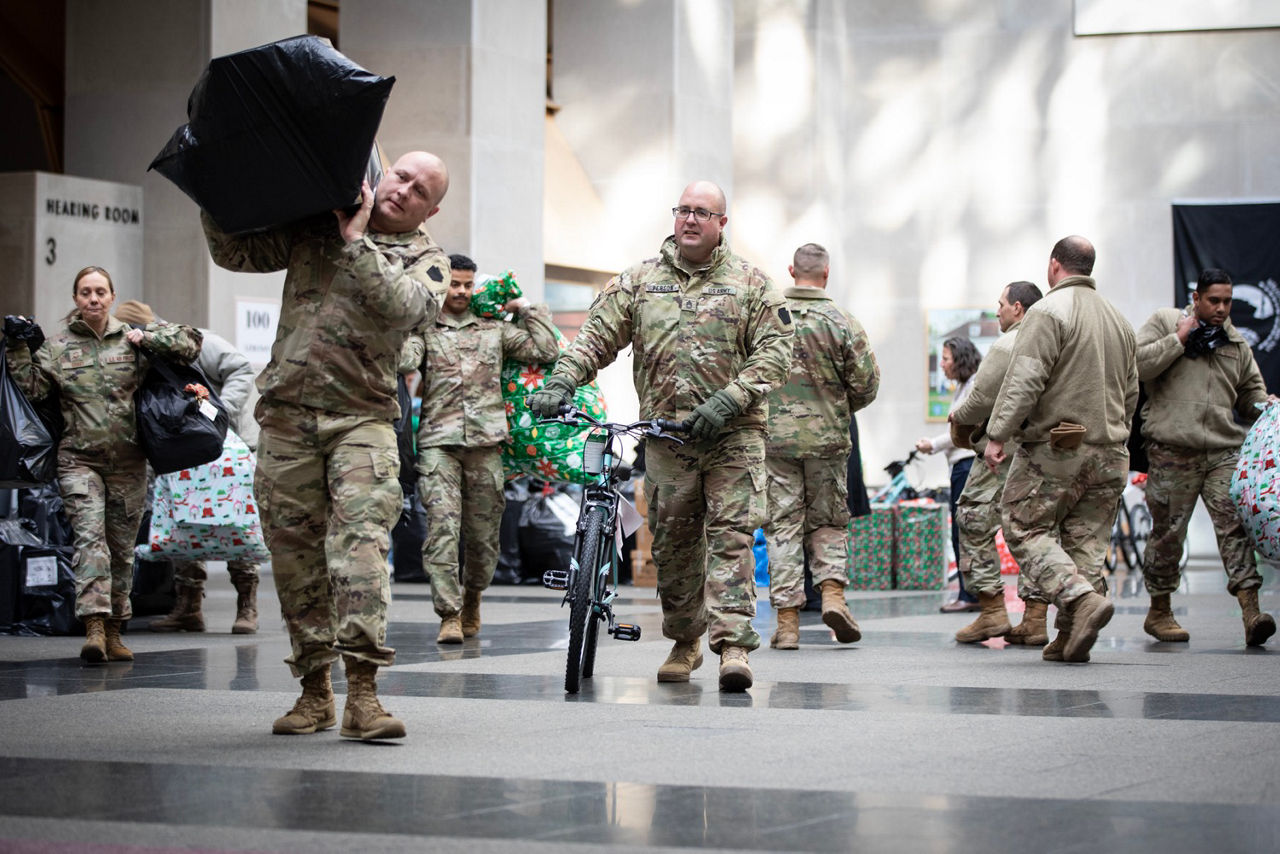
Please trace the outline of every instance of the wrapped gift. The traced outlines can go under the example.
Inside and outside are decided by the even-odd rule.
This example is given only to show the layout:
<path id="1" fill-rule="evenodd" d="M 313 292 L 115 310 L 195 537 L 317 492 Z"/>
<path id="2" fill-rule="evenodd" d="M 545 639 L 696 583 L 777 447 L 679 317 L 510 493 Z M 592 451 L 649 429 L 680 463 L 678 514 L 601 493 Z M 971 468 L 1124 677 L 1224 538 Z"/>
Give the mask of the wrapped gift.
<path id="1" fill-rule="evenodd" d="M 192 468 L 156 477 L 149 542 L 138 547 L 141 559 L 152 559 L 159 554 L 181 559 L 200 560 L 204 559 L 257 561 L 270 558 L 263 539 L 257 505 L 253 492 L 255 457 L 243 440 L 232 431 L 228 431 L 223 453 L 217 460 Z"/>
<path id="2" fill-rule="evenodd" d="M 583 471 L 583 450 L 590 427 L 551 422 L 543 423 L 528 409 L 527 398 L 543 386 L 555 364 L 533 364 L 506 359 L 501 370 L 501 386 L 508 421 L 509 439 L 502 449 L 504 470 L 508 478 L 526 475 L 552 482 L 586 483 L 594 479 Z M 501 277 L 488 279 L 478 286 L 472 298 L 472 312 L 486 316 L 497 316 L 508 301 L 522 294 L 512 272 L 508 271 Z M 596 419 L 604 420 L 607 416 L 605 404 L 597 384 L 593 382 L 576 389 L 573 404 Z M 567 340 L 556 330 L 557 345 L 562 352 L 567 346 Z"/>
<path id="3" fill-rule="evenodd" d="M 896 589 L 939 590 L 945 588 L 945 544 L 947 536 L 946 518 L 947 507 L 930 499 L 914 499 L 895 504 L 894 583 Z"/>
<path id="4" fill-rule="evenodd" d="M 1020 569 L 1016 560 L 1012 555 L 1004 538 L 1002 529 L 998 529 L 995 537 L 995 541 L 1000 563 L 1000 571 L 1002 575 L 1015 575 L 1019 573 Z"/>
<path id="5" fill-rule="evenodd" d="M 1280 404 L 1273 403 L 1265 407 L 1243 442 L 1230 492 L 1244 526 L 1256 550 L 1269 560 L 1280 561 Z"/>
<path id="6" fill-rule="evenodd" d="M 490 318 L 501 317 L 504 313 L 504 306 L 512 300 L 524 296 L 512 270 L 508 270 L 500 278 L 488 277 L 476 285 L 470 304 L 471 311 L 478 316 Z"/>
<path id="7" fill-rule="evenodd" d="M 870 514 L 852 518 L 849 528 L 851 543 L 851 564 L 849 574 L 850 588 L 855 589 L 887 590 L 893 587 L 894 506 L 884 503 L 874 503 Z"/>

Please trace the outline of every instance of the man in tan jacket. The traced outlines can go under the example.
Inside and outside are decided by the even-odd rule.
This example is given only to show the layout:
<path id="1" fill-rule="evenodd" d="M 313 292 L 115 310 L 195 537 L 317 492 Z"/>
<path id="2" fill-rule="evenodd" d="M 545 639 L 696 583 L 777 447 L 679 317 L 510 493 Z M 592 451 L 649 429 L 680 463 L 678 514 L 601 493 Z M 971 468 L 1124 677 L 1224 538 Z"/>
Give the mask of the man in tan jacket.
<path id="1" fill-rule="evenodd" d="M 1021 568 L 1058 607 L 1057 636 L 1043 651 L 1044 660 L 1086 662 L 1099 630 L 1109 622 L 1115 608 L 1105 595 L 1100 573 L 1090 571 L 1101 565 L 1128 470 L 1127 441 L 1137 399 L 1136 340 L 1132 327 L 1114 306 L 1098 294 L 1091 274 L 1096 252 L 1089 241 L 1077 235 L 1059 240 L 1051 254 L 1047 274 L 1050 292 L 1027 312 L 1015 344 L 1010 365 L 990 415 L 984 461 L 993 471 L 1006 458 L 1005 443 L 1019 437 L 1022 443 L 1013 457 L 1002 498 L 1002 523 L 1006 540 Z"/>
<path id="2" fill-rule="evenodd" d="M 1138 333 L 1138 371 L 1149 398 L 1143 409 L 1143 429 L 1151 466 L 1146 491 L 1154 528 L 1145 555 L 1143 574 L 1152 601 L 1143 629 L 1160 641 L 1186 642 L 1190 635 L 1174 618 L 1169 599 L 1180 583 L 1179 563 L 1187 528 L 1197 497 L 1202 498 L 1212 519 L 1230 591 L 1241 603 L 1247 645 L 1260 646 L 1277 631 L 1274 618 L 1258 609 L 1258 590 L 1262 583 L 1252 546 L 1228 492 L 1247 427 L 1261 413 L 1255 404 L 1272 402 L 1250 347 L 1230 321 L 1233 285 L 1227 272 L 1213 268 L 1202 271 L 1190 307 L 1158 309 Z"/>

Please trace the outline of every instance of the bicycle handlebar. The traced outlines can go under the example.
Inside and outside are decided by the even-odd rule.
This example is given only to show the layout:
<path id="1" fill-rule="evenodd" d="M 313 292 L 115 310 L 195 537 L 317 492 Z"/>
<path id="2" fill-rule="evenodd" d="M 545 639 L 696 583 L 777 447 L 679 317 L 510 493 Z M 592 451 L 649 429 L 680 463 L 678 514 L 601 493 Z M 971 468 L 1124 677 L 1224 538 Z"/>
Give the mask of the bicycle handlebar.
<path id="1" fill-rule="evenodd" d="M 628 424 L 601 421 L 569 404 L 560 404 L 558 417 L 538 420 L 543 423 L 553 422 L 572 423 L 586 422 L 596 427 L 602 428 L 612 433 L 628 433 L 640 431 L 651 437 L 669 439 L 682 444 L 682 440 L 669 434 L 677 432 L 687 433 L 689 429 L 688 421 L 676 421 L 661 419 L 642 420 Z"/>

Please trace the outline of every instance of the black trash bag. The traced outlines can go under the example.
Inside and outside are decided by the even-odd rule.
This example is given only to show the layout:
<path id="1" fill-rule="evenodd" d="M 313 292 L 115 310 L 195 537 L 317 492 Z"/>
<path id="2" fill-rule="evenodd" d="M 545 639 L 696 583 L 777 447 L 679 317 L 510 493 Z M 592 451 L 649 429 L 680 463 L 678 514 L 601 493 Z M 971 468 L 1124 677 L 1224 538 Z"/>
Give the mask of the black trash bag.
<path id="1" fill-rule="evenodd" d="M 525 478 L 517 478 L 504 483 L 504 494 L 505 504 L 500 526 L 500 546 L 498 559 L 492 584 L 516 585 L 526 581 L 523 574 L 519 527 L 522 511 L 529 498 L 529 490 Z"/>
<path id="2" fill-rule="evenodd" d="M 65 511 L 65 505 L 56 484 L 48 484 L 19 491 L 19 517 L 30 521 L 41 543 L 48 545 L 74 545 L 74 533 Z"/>
<path id="3" fill-rule="evenodd" d="M 188 98 L 188 123 L 179 128 L 150 165 L 174 183 L 212 217 L 221 230 L 232 234 L 269 228 L 358 203 L 362 179 L 374 185 L 381 171 L 374 141 L 394 80 L 362 69 L 319 37 L 299 36 L 212 59 Z"/>
<path id="4" fill-rule="evenodd" d="M 533 497 L 522 507 L 518 532 L 521 557 L 522 577 L 526 583 L 541 583 L 542 573 L 548 569 L 568 569 L 573 554 L 574 534 L 566 531 L 565 521 L 552 509 L 551 501 L 563 501 L 564 492 L 555 491 Z"/>
<path id="5" fill-rule="evenodd" d="M 16 631 L 19 617 L 19 606 L 23 585 L 21 550 L 22 546 L 38 546 L 42 544 L 32 521 L 27 519 L 11 518 L 0 520 L 0 633 L 10 633 Z"/>
<path id="6" fill-rule="evenodd" d="M 429 581 L 423 566 L 422 549 L 427 530 L 426 512 L 416 494 L 405 492 L 404 496 L 401 515 L 391 533 L 392 549 L 393 581 L 405 583 L 423 583 Z"/>
<path id="7" fill-rule="evenodd" d="M 73 562 L 74 549 L 67 546 L 20 546 L 22 589 L 16 631 L 26 635 L 72 635 L 83 634 L 83 629 L 75 614 L 76 590 Z"/>
<path id="8" fill-rule="evenodd" d="M 180 365 L 155 354 L 149 354 L 150 366 L 135 394 L 136 417 L 140 443 L 156 474 L 165 474 L 207 463 L 221 456 L 229 423 L 226 407 L 211 386 L 210 382 L 195 365 Z M 209 391 L 205 402 L 183 388 L 190 384 L 199 384 Z"/>
<path id="9" fill-rule="evenodd" d="M 138 558 L 136 549 L 130 598 L 133 615 L 140 616 L 169 613 L 176 603 L 175 576 L 175 567 L 172 560 L 163 558 L 153 560 Z M 144 545 L 149 542 L 151 511 L 147 510 L 143 515 L 135 544 Z"/>
<path id="10" fill-rule="evenodd" d="M 50 482 L 56 477 L 58 436 L 41 417 L 9 374 L 5 354 L 5 342 L 0 338 L 0 487 L 23 487 Z"/>

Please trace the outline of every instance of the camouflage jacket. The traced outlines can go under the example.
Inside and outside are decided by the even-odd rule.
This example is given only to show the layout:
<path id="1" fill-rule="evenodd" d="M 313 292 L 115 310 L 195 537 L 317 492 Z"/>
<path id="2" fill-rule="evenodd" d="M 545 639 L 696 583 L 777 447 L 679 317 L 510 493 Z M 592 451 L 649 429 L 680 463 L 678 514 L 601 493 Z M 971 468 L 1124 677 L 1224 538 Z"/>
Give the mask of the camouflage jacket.
<path id="1" fill-rule="evenodd" d="M 627 345 L 633 347 L 633 377 L 643 418 L 685 419 L 715 391 L 725 388 L 738 404 L 742 414 L 727 425 L 731 429 L 745 427 L 764 429 L 767 418 L 766 393 L 787 380 L 791 355 L 792 323 L 784 300 L 767 275 L 732 253 L 723 237 L 707 265 L 692 272 L 681 267 L 673 235 L 663 243 L 660 255 L 634 266 L 612 279 L 597 297 L 575 340 L 560 358 L 553 373 L 580 385 L 589 381 Z"/>
<path id="2" fill-rule="evenodd" d="M 1063 421 L 1084 425 L 1086 444 L 1112 444 L 1127 441 L 1138 395 L 1135 334 L 1130 324 L 1111 303 L 1098 294 L 1093 278 L 1073 275 L 1062 280 L 1028 310 L 1014 344 L 1011 361 L 992 409 L 987 430 L 990 439 L 1006 442 L 1016 437 L 1026 444 L 1049 441 L 1049 431 Z"/>
<path id="3" fill-rule="evenodd" d="M 823 288 L 791 287 L 783 291 L 794 323 L 790 375 L 786 383 L 768 393 L 768 454 L 798 458 L 847 456 L 851 451 L 850 422 L 853 414 L 875 400 L 879 383 L 879 370 L 864 330 L 858 321 L 836 304 Z"/>
<path id="4" fill-rule="evenodd" d="M 438 314 L 433 327 L 422 336 L 425 354 L 421 362 L 422 382 L 420 389 L 422 404 L 417 440 L 419 448 L 452 445 L 472 447 L 494 446 L 508 438 L 506 407 L 502 395 L 500 374 L 503 360 L 508 358 L 532 362 L 552 362 L 558 354 L 558 344 L 549 309 L 544 305 L 533 305 L 515 322 L 479 317 L 469 312 L 460 317 L 444 312 Z M 406 350 L 413 350 L 411 341 L 406 343 Z"/>
<path id="5" fill-rule="evenodd" d="M 221 231 L 204 212 L 201 217 L 212 258 L 219 266 L 246 273 L 287 269 L 279 324 L 269 363 L 256 380 L 264 404 L 287 403 L 348 415 L 369 415 L 393 421 L 399 414 L 396 386 L 396 370 L 402 346 L 410 330 L 433 321 L 440 307 L 436 292 L 447 286 L 450 270 L 448 258 L 423 229 L 397 235 L 368 232 L 362 239 L 345 244 L 331 215 L 260 233 L 229 235 Z"/>
<path id="6" fill-rule="evenodd" d="M 986 428 L 994 403 L 1009 367 L 1020 321 L 1012 325 L 991 346 L 987 354 L 982 360 L 974 377 L 971 390 L 966 399 L 951 411 L 950 418 L 955 424 L 964 425 L 969 428 L 970 441 L 976 454 L 981 455 L 987 443 Z M 1006 453 L 1011 455 L 1013 446 L 1006 449 Z"/>
<path id="7" fill-rule="evenodd" d="M 1162 443 L 1204 450 L 1236 448 L 1242 444 L 1250 425 L 1261 413 L 1253 404 L 1267 401 L 1267 388 L 1249 345 L 1228 319 L 1224 325 L 1229 343 L 1196 359 L 1185 358 L 1183 343 L 1177 339 L 1176 327 L 1184 312 L 1174 308 L 1163 308 L 1154 313 L 1138 333 L 1138 376 L 1145 383 L 1148 399 L 1143 409 L 1143 437 Z"/>
<path id="8" fill-rule="evenodd" d="M 138 449 L 134 394 L 149 366 L 147 356 L 124 338 L 130 326 L 111 316 L 101 338 L 75 313 L 61 330 L 48 339 L 33 356 L 24 345 L 9 345 L 7 356 L 13 378 L 31 400 L 41 400 L 56 391 L 65 425 L 58 449 L 84 456 L 107 458 L 117 455 L 122 446 Z M 199 355 L 202 338 L 199 331 L 188 326 L 159 322 L 146 325 L 142 347 L 182 364 L 192 363 Z"/>

